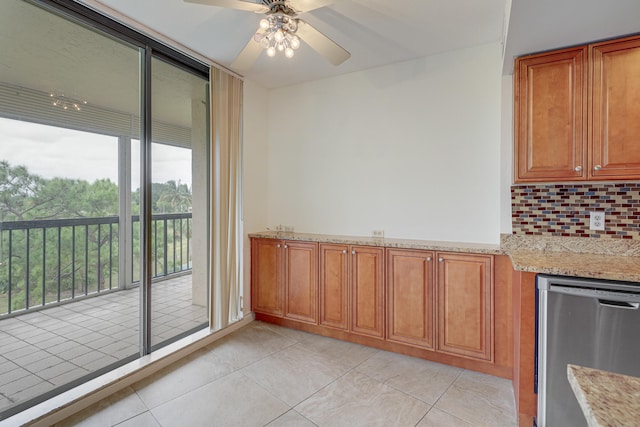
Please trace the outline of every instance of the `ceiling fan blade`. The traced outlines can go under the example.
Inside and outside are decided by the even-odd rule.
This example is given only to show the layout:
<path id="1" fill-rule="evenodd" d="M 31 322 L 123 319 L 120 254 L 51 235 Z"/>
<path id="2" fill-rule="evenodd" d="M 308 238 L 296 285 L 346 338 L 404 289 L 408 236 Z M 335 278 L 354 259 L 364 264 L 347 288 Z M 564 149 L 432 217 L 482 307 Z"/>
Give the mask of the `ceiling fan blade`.
<path id="1" fill-rule="evenodd" d="M 187 3 L 193 3 L 221 7 L 234 9 L 255 12 L 263 13 L 267 12 L 269 8 L 263 4 L 260 4 L 248 1 L 238 0 L 182 0 Z"/>
<path id="2" fill-rule="evenodd" d="M 324 7 L 329 5 L 335 3 L 335 0 L 288 0 L 287 5 L 293 9 L 298 13 L 306 12 Z"/>
<path id="3" fill-rule="evenodd" d="M 231 69 L 242 70 L 249 70 L 263 51 L 263 47 L 252 38 L 249 41 L 231 65 Z"/>
<path id="4" fill-rule="evenodd" d="M 317 52 L 324 56 L 328 61 L 337 66 L 341 64 L 345 61 L 350 58 L 351 54 L 332 40 L 326 36 L 309 24 L 299 19 L 298 25 L 298 29 L 296 33 L 299 37 Z"/>

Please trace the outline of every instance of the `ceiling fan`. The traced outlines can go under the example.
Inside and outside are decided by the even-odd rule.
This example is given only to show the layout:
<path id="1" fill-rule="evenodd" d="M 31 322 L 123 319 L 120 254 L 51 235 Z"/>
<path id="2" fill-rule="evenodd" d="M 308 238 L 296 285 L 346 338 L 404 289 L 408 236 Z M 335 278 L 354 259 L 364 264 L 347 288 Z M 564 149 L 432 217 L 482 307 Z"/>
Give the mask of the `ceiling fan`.
<path id="1" fill-rule="evenodd" d="M 351 57 L 350 53 L 325 35 L 303 20 L 297 17 L 298 14 L 317 9 L 331 4 L 335 0 L 259 0 L 255 1 L 245 0 L 184 0 L 185 2 L 229 8 L 266 14 L 265 18 L 261 19 L 259 28 L 254 36 L 246 45 L 230 66 L 235 69 L 242 70 L 250 69 L 262 51 L 266 50 L 268 56 L 274 56 L 277 51 L 282 51 L 289 58 L 294 56 L 294 52 L 300 45 L 300 39 L 334 65 L 339 65 Z"/>

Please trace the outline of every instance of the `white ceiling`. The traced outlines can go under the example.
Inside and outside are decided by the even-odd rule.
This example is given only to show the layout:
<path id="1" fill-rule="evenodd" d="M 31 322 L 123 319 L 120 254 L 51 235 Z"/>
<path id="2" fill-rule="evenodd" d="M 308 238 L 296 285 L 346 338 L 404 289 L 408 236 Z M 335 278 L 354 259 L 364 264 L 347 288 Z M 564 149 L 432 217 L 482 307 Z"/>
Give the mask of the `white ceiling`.
<path id="1" fill-rule="evenodd" d="M 269 89 L 361 70 L 438 53 L 500 40 L 502 32 L 505 0 L 336 0 L 333 4 L 299 16 L 342 46 L 352 54 L 351 58 L 336 68 L 304 43 L 293 59 L 286 59 L 282 54 L 270 59 L 263 53 L 252 69 L 242 74 Z M 254 13 L 197 4 L 185 3 L 181 0 L 98 0 L 103 4 L 127 16 L 225 66 L 229 66 L 258 28 L 258 23 L 263 15 Z"/>
<path id="2" fill-rule="evenodd" d="M 242 74 L 268 88 L 274 88 L 328 77 L 461 48 L 502 40 L 504 36 L 504 22 L 508 22 L 505 48 L 504 73 L 510 75 L 514 56 L 640 32 L 640 0 L 335 0 L 334 4 L 300 15 L 304 19 L 352 53 L 352 57 L 336 68 L 304 44 L 291 61 L 279 55 L 271 59 L 262 54 L 253 68 Z M 197 4 L 185 3 L 181 0 L 98 0 L 103 4 L 159 32 L 225 66 L 229 66 L 256 30 L 261 15 L 247 12 Z M 511 14 L 505 20 L 505 10 Z"/>

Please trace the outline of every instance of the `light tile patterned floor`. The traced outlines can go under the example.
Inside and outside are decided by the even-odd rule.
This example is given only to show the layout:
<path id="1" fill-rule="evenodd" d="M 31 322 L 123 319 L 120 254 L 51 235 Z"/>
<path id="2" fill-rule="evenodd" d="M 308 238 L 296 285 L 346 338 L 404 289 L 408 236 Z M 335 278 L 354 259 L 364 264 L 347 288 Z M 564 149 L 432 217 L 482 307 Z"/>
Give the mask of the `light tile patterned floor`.
<path id="1" fill-rule="evenodd" d="M 58 427 L 81 426 L 267 426 L 272 427 L 295 426 L 417 426 L 421 427 L 478 426 L 516 426 L 515 406 L 511 381 L 490 376 L 259 322 L 253 323 L 141 382 L 137 383 L 60 423 Z"/>
<path id="2" fill-rule="evenodd" d="M 139 289 L 134 289 L 110 293 L 38 311 L 0 320 L 0 413 L 14 405 L 32 398 L 138 352 L 139 330 Z M 207 322 L 206 307 L 191 304 L 191 274 L 152 284 L 152 344 L 156 344 Z"/>

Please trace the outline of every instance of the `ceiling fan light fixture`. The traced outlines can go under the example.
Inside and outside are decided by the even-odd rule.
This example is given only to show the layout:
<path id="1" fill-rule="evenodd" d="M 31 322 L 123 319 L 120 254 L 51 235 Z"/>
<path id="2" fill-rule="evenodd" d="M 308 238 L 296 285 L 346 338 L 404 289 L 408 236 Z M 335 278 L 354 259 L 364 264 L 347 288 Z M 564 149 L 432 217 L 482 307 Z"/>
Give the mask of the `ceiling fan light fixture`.
<path id="1" fill-rule="evenodd" d="M 274 13 L 260 20 L 258 32 L 254 36 L 254 41 L 260 44 L 263 48 L 267 50 L 267 56 L 274 57 L 276 52 L 284 52 L 286 58 L 291 58 L 294 56 L 294 51 L 300 47 L 301 43 L 299 38 L 295 33 L 298 29 L 298 24 L 297 19 L 287 15 L 279 13 Z"/>
<path id="2" fill-rule="evenodd" d="M 290 41 L 290 45 L 292 49 L 297 50 L 300 46 L 300 41 L 299 37 L 294 35 L 295 36 L 292 36 Z"/>
<path id="3" fill-rule="evenodd" d="M 280 43 L 284 40 L 285 36 L 281 28 L 275 31 L 274 37 L 275 41 L 279 43 Z"/>

